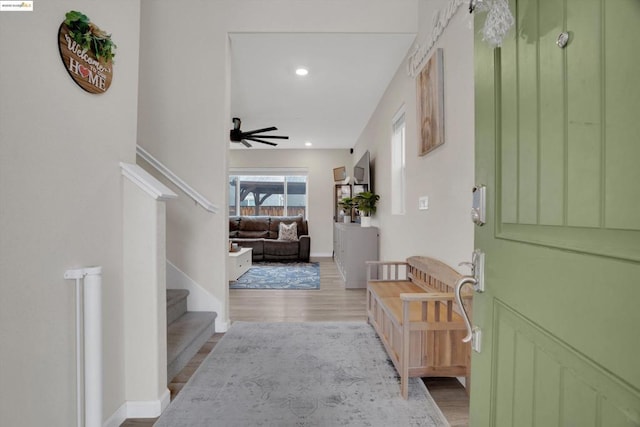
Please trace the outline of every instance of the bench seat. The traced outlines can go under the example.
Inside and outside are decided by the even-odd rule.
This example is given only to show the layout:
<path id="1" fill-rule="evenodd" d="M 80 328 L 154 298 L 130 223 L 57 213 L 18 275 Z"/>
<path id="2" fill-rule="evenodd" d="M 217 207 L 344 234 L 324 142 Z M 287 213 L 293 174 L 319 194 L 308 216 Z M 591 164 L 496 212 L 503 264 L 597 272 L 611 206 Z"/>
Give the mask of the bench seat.
<path id="1" fill-rule="evenodd" d="M 436 317 L 438 308 L 436 301 L 431 301 L 427 302 L 427 309 L 423 311 L 423 303 L 418 301 L 413 301 L 409 303 L 409 322 L 417 322 L 426 321 L 428 323 L 455 323 L 462 330 L 466 330 L 463 319 L 458 313 L 454 312 L 451 313 L 451 319 L 441 319 Z M 399 298 L 393 297 L 380 298 L 382 303 L 387 309 L 389 313 L 399 325 L 403 325 L 403 303 Z M 428 329 L 434 329 L 435 325 L 424 327 Z M 427 319 L 423 319 L 423 314 L 426 310 Z"/>
<path id="2" fill-rule="evenodd" d="M 417 293 L 424 292 L 422 288 L 409 281 L 385 281 L 383 282 L 370 282 L 369 286 L 380 298 L 391 297 L 398 297 L 402 293 Z"/>

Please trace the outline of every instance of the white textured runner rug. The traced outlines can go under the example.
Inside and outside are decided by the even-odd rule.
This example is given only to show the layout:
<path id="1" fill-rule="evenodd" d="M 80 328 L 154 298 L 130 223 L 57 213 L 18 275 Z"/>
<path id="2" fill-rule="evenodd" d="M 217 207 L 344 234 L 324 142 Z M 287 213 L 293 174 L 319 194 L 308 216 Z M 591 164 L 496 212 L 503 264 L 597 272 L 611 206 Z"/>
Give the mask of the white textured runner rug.
<path id="1" fill-rule="evenodd" d="M 383 347 L 371 326 L 363 322 L 281 323 L 259 323 L 235 322 L 157 422 L 154 427 L 234 427 L 263 426 L 267 427 L 346 426 L 396 427 L 413 426 L 449 426 L 444 417 L 433 401 L 422 381 L 417 378 L 410 381 L 408 401 L 401 398 L 398 376 Z"/>

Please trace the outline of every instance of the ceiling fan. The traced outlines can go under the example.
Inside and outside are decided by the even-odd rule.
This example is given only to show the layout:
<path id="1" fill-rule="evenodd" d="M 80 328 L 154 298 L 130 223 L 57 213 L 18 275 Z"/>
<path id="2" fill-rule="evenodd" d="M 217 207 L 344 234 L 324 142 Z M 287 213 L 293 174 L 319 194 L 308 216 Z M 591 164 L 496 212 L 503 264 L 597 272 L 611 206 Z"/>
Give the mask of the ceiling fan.
<path id="1" fill-rule="evenodd" d="M 232 119 L 234 127 L 230 131 L 230 138 L 232 142 L 239 142 L 249 148 L 253 146 L 247 141 L 252 141 L 270 145 L 273 146 L 277 146 L 277 144 L 273 142 L 267 141 L 261 138 L 278 139 L 288 139 L 288 136 L 265 135 L 261 135 L 262 133 L 277 130 L 277 127 L 269 127 L 245 132 L 241 131 L 241 119 L 236 117 Z"/>

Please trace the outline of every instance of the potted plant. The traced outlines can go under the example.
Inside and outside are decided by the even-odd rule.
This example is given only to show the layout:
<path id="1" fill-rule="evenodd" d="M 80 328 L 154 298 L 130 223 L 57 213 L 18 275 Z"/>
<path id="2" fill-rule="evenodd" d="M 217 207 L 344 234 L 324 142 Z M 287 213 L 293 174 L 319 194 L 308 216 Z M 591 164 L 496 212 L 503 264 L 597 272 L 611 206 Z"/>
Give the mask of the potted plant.
<path id="1" fill-rule="evenodd" d="M 358 193 L 354 198 L 361 215 L 361 227 L 371 227 L 371 217 L 376 211 L 376 205 L 381 196 L 369 191 Z"/>
<path id="2" fill-rule="evenodd" d="M 356 207 L 357 203 L 356 202 L 353 198 L 349 197 L 345 197 L 338 202 L 338 204 L 341 208 L 344 213 L 343 222 L 347 223 L 351 222 L 351 217 L 353 208 Z"/>

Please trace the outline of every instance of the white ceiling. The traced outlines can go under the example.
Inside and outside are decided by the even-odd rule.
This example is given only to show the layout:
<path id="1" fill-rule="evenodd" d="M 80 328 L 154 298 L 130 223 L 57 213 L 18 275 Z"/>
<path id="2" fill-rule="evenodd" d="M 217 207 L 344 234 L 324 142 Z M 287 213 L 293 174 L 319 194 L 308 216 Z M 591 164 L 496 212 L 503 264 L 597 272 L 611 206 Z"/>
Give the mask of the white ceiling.
<path id="1" fill-rule="evenodd" d="M 414 34 L 262 33 L 231 34 L 231 115 L 242 119 L 242 131 L 274 126 L 280 129 L 270 134 L 290 136 L 289 141 L 278 141 L 278 148 L 305 149 L 305 141 L 313 142 L 312 148 L 352 148 L 367 123 L 390 81 L 406 55 L 416 35 Z M 309 69 L 307 77 L 296 76 L 295 69 L 302 66 Z M 254 148 L 274 149 L 266 144 L 252 143 Z M 231 143 L 232 148 L 245 149 L 241 143 Z"/>

